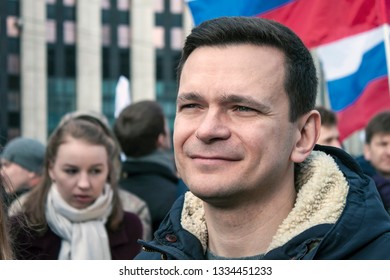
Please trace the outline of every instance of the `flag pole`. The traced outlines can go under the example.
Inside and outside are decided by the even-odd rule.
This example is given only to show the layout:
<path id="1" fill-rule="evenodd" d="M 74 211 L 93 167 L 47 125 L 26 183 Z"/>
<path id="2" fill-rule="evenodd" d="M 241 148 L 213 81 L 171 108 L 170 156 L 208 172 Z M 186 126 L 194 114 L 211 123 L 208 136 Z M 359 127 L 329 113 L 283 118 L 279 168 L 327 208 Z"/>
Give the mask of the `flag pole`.
<path id="1" fill-rule="evenodd" d="M 378 11 L 381 17 L 381 19 L 383 23 L 383 31 L 384 41 L 385 53 L 387 70 L 388 80 L 389 90 L 388 94 L 390 95 L 390 28 L 388 22 L 387 13 L 386 0 L 379 0 Z"/>
<path id="2" fill-rule="evenodd" d="M 385 52 L 387 69 L 388 76 L 389 90 L 390 88 L 390 56 L 389 58 L 390 52 L 390 37 L 389 39 L 390 33 L 390 29 L 388 24 L 386 22 L 383 27 L 384 39 Z M 389 91 L 389 96 L 390 94 L 390 89 Z"/>

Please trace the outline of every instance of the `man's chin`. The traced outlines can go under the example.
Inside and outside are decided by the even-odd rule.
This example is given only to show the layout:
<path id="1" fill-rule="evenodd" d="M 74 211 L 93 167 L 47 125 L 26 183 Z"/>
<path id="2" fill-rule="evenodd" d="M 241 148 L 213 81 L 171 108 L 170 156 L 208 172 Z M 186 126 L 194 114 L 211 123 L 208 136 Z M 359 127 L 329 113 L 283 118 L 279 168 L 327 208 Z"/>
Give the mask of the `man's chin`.
<path id="1" fill-rule="evenodd" d="M 190 191 L 197 197 L 208 204 L 212 205 L 215 207 L 223 207 L 223 208 L 231 205 L 232 201 L 236 201 L 237 195 L 233 194 L 232 192 L 228 192 L 219 190 L 202 189 L 190 188 Z"/>

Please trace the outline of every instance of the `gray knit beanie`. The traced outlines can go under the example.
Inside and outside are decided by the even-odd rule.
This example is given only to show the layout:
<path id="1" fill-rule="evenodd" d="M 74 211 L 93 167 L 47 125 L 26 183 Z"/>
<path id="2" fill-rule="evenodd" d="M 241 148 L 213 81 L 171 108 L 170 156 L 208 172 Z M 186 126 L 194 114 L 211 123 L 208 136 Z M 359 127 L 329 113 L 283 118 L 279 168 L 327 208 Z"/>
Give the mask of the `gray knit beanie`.
<path id="1" fill-rule="evenodd" d="M 13 163 L 17 164 L 29 171 L 39 174 L 41 174 L 43 167 L 44 163 L 45 147 L 42 143 L 34 139 L 22 137 L 18 137 L 13 139 L 7 143 L 2 152 L 0 156 L 1 158 Z"/>

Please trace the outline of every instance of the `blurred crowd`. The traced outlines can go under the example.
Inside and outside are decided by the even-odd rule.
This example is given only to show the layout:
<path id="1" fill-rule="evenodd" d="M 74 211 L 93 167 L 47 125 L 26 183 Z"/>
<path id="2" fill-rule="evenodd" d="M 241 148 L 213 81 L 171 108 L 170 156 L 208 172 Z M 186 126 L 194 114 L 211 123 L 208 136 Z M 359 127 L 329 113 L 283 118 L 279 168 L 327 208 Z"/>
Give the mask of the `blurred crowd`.
<path id="1" fill-rule="evenodd" d="M 125 107 L 117 119 L 112 129 L 105 116 L 93 111 L 76 111 L 66 114 L 50 136 L 46 145 L 35 139 L 23 137 L 14 138 L 5 145 L 1 152 L 1 168 L 4 211 L 3 215 L 8 215 L 13 246 L 13 257 L 17 259 L 132 259 L 140 252 L 141 246 L 137 243 L 138 239 L 150 240 L 175 200 L 184 190 L 180 187 L 172 153 L 170 132 L 167 120 L 160 105 L 154 101 L 142 101 Z"/>

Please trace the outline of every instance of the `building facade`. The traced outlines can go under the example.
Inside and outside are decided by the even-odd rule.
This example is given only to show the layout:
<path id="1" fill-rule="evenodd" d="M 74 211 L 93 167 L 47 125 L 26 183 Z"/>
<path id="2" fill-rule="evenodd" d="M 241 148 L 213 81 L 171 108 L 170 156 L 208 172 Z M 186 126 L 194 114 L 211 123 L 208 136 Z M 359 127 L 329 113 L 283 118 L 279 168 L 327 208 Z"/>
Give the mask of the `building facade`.
<path id="1" fill-rule="evenodd" d="M 77 109 L 86 110 L 93 110 L 104 113 L 112 123 L 114 119 L 115 103 L 115 90 L 119 77 L 123 76 L 129 79 L 131 98 L 133 102 L 145 99 L 155 99 L 162 105 L 172 128 L 175 111 L 176 87 L 175 71 L 184 39 L 193 24 L 183 0 L 13 0 L 1 0 L 0 5 L 0 67 L 5 70 L 0 72 L 0 146 L 18 135 L 33 137 L 45 142 L 64 114 Z"/>

